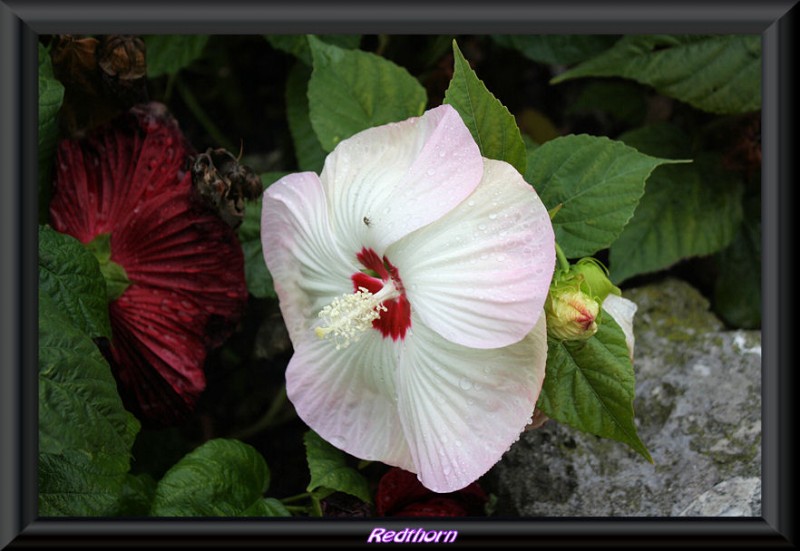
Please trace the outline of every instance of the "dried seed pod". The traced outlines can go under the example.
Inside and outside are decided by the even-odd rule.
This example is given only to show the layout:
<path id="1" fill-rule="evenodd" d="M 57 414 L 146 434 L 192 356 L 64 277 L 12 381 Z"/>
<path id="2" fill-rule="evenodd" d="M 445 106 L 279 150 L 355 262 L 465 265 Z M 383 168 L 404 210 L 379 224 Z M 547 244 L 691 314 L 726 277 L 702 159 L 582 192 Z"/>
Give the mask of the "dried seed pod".
<path id="1" fill-rule="evenodd" d="M 101 40 L 97 50 L 97 63 L 104 91 L 108 97 L 113 99 L 123 107 L 128 107 L 134 104 L 147 101 L 146 77 L 146 50 L 145 43 L 140 38 L 130 35 L 105 35 Z"/>
<path id="2" fill-rule="evenodd" d="M 96 93 L 98 81 L 96 71 L 96 51 L 99 41 L 93 37 L 79 38 L 73 35 L 57 35 L 53 41 L 51 51 L 51 58 L 53 65 L 54 74 L 65 86 L 78 88 L 87 93 Z"/>
<path id="3" fill-rule="evenodd" d="M 252 200 L 259 197 L 263 189 L 259 176 L 250 168 L 239 163 L 237 158 L 224 148 L 209 148 L 205 152 L 194 157 L 191 166 L 191 170 L 195 191 L 203 202 L 219 214 L 221 218 L 233 228 L 238 227 L 242 222 L 244 215 L 246 199 Z"/>
<path id="4" fill-rule="evenodd" d="M 128 81 L 143 78 L 146 74 L 146 49 L 144 41 L 138 37 L 131 35 L 107 35 L 102 37 L 97 52 L 97 63 L 100 69 L 109 76 Z"/>
<path id="5" fill-rule="evenodd" d="M 66 88 L 61 113 L 62 126 L 67 136 L 80 137 L 93 128 L 109 121 L 135 104 L 147 102 L 145 47 L 141 39 L 126 35 L 108 35 L 98 38 L 69 35 L 58 35 L 53 41 L 51 56 L 55 75 Z"/>

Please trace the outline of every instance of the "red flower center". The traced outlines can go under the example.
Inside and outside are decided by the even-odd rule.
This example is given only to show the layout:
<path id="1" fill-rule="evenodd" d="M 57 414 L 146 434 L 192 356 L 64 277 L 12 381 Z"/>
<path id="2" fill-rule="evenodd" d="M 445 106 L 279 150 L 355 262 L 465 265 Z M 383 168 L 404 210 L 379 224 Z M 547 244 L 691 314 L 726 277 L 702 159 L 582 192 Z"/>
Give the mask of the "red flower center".
<path id="1" fill-rule="evenodd" d="M 394 340 L 402 339 L 411 325 L 411 307 L 405 295 L 405 290 L 397 268 L 385 257 L 381 258 L 371 249 L 363 248 L 356 256 L 365 269 L 376 275 L 372 275 L 361 271 L 354 273 L 351 277 L 356 292 L 362 287 L 375 294 L 383 288 L 385 283 L 391 280 L 397 290 L 401 293 L 400 297 L 384 301 L 382 304 L 387 310 L 372 322 L 373 327 L 381 332 L 384 338 L 390 337 Z"/>

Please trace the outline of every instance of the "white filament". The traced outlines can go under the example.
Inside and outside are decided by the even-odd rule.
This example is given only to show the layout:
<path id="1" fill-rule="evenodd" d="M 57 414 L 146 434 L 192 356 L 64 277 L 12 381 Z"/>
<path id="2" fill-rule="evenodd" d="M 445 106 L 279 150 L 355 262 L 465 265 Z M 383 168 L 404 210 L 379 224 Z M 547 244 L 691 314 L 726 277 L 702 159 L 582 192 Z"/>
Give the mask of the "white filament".
<path id="1" fill-rule="evenodd" d="M 334 342 L 337 350 L 346 348 L 351 344 L 358 341 L 363 334 L 372 327 L 372 322 L 380 317 L 380 313 L 388 310 L 383 302 L 397 297 L 401 294 L 390 280 L 378 293 L 374 295 L 364 287 L 359 287 L 355 293 L 345 294 L 335 298 L 332 303 L 324 307 L 317 316 L 323 321 L 314 331 L 319 338 L 328 338 Z"/>

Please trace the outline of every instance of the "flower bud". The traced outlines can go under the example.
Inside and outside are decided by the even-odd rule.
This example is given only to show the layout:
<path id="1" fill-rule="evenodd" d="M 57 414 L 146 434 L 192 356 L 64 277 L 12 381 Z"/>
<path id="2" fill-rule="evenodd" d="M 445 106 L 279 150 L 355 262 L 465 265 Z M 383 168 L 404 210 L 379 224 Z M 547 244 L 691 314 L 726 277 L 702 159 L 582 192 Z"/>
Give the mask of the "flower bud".
<path id="1" fill-rule="evenodd" d="M 580 289 L 601 304 L 609 294 L 620 296 L 621 292 L 620 289 L 612 284 L 608 277 L 608 271 L 599 261 L 591 257 L 581 258 L 575 265 L 570 268 L 569 275 L 575 275 L 581 282 Z"/>
<path id="2" fill-rule="evenodd" d="M 547 322 L 547 332 L 550 337 L 560 340 L 586 340 L 595 334 L 598 327 L 596 321 L 600 308 L 598 302 L 580 290 L 569 288 L 560 290 L 552 288 L 545 304 L 545 310 Z"/>

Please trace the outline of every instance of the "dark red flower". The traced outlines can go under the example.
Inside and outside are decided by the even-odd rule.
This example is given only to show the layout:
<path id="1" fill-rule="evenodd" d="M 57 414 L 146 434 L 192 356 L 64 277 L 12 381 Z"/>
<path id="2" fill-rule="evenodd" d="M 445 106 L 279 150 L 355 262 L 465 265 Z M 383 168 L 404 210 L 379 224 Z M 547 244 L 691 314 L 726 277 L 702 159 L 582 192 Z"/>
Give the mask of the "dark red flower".
<path id="1" fill-rule="evenodd" d="M 54 229 L 71 235 L 87 245 L 108 233 L 111 261 L 123 269 L 130 284 L 121 288 L 121 296 L 110 296 L 109 310 L 113 336 L 108 356 L 127 406 L 146 421 L 167 425 L 181 420 L 191 412 L 205 385 L 204 364 L 208 349 L 221 344 L 241 316 L 247 297 L 241 248 L 232 229 L 193 197 L 191 176 L 185 167 L 192 149 L 163 105 L 153 103 L 134 108 L 127 114 L 81 140 L 64 140 L 59 144 L 53 199 L 49 208 Z"/>
<path id="2" fill-rule="evenodd" d="M 399 468 L 393 467 L 379 481 L 376 497 L 376 511 L 379 516 L 414 517 L 448 517 L 485 516 L 484 507 L 489 498 L 476 481 L 458 491 L 442 494 L 433 492 L 422 485 L 414 474 Z"/>

